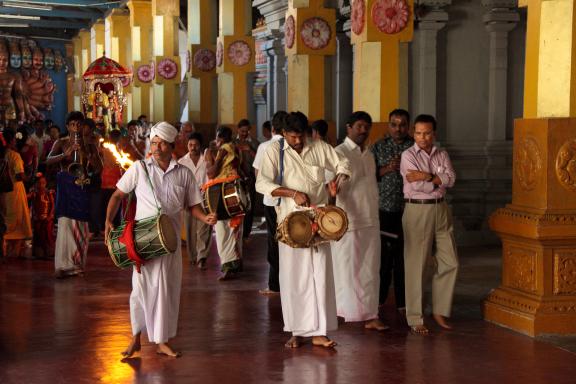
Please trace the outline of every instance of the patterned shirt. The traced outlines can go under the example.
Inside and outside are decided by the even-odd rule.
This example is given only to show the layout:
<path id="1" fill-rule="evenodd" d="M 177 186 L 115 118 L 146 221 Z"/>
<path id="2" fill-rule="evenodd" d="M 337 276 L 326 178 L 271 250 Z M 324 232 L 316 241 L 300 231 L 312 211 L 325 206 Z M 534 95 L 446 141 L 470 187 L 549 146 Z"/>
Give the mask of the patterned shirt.
<path id="1" fill-rule="evenodd" d="M 403 185 L 403 180 L 399 171 L 390 172 L 381 177 L 378 176 L 378 172 L 379 168 L 385 166 L 391 162 L 394 157 L 398 157 L 407 149 L 414 145 L 414 140 L 409 136 L 405 138 L 404 142 L 397 144 L 391 137 L 387 136 L 374 144 L 372 150 L 376 161 L 378 186 L 379 190 L 379 209 L 388 212 L 401 212 L 404 206 Z"/>

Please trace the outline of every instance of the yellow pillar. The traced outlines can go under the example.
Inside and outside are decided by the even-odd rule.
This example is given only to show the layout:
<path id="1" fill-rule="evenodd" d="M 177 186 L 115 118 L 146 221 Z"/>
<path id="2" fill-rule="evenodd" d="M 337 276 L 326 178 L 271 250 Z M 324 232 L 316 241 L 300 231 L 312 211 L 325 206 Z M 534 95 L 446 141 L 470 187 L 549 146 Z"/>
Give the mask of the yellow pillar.
<path id="1" fill-rule="evenodd" d="M 220 0 L 220 23 L 220 31 L 217 43 L 217 52 L 216 56 L 218 79 L 218 121 L 223 124 L 235 125 L 240 119 L 248 117 L 248 72 L 255 72 L 255 61 L 254 40 L 251 34 L 251 0 Z"/>
<path id="2" fill-rule="evenodd" d="M 70 98 L 72 101 L 72 105 L 69 109 L 69 111 L 76 110 L 78 111 L 81 110 L 81 101 L 82 79 L 82 56 L 83 58 L 82 41 L 80 34 L 72 39 L 73 54 L 74 72 L 73 74 L 68 74 L 67 77 L 72 77 L 72 89 L 68 95 L 70 104 Z"/>
<path id="3" fill-rule="evenodd" d="M 551 333 L 576 334 L 576 172 L 573 165 L 576 161 L 576 118 L 575 114 L 576 94 L 576 19 L 575 0 L 525 0 L 519 4 L 528 7 L 528 29 L 526 57 L 525 110 L 523 119 L 515 120 L 512 203 L 496 211 L 490 218 L 490 226 L 500 237 L 503 245 L 502 284 L 486 298 L 484 309 L 485 319 L 532 336 Z"/>
<path id="4" fill-rule="evenodd" d="M 106 55 L 126 68 L 131 68 L 132 64 L 131 45 L 131 37 L 130 18 L 128 12 L 120 9 L 114 9 L 105 20 L 106 28 Z M 125 124 L 132 119 L 131 94 L 132 83 L 123 88 L 123 92 L 127 99 L 127 104 L 124 109 L 122 115 L 122 122 Z"/>
<path id="5" fill-rule="evenodd" d="M 151 120 L 152 89 L 153 77 L 139 76 L 139 71 L 143 74 L 154 75 L 154 67 L 152 53 L 152 5 L 150 0 L 129 0 L 128 5 L 130 12 L 131 44 L 131 56 L 133 67 L 133 80 L 131 96 L 131 110 L 132 116 L 136 118 L 141 115 L 146 115 Z"/>
<path id="6" fill-rule="evenodd" d="M 91 48 L 91 39 L 89 30 L 81 30 L 78 35 L 80 39 L 81 45 L 81 51 L 80 74 L 80 79 L 82 76 L 92 61 Z"/>
<path id="7" fill-rule="evenodd" d="M 324 2 L 320 0 L 310 0 L 308 1 L 293 1 L 289 6 L 286 17 L 285 39 L 286 43 L 285 48 L 288 64 L 288 86 L 287 97 L 288 111 L 300 111 L 307 115 L 310 121 L 326 118 L 325 88 L 325 56 L 335 54 L 336 46 L 336 22 L 335 9 L 328 9 L 323 6 Z"/>
<path id="8" fill-rule="evenodd" d="M 93 24 L 90 31 L 91 36 L 91 57 L 93 61 L 99 58 L 104 55 L 105 39 L 105 26 L 103 20 L 100 20 Z"/>
<path id="9" fill-rule="evenodd" d="M 216 51 L 217 23 L 217 10 L 216 3 L 211 0 L 188 0 L 188 42 L 189 48 L 188 53 L 189 63 L 188 96 L 189 119 L 195 123 L 206 124 L 215 123 L 217 119 L 216 108 L 217 83 L 216 74 Z"/>
<path id="10" fill-rule="evenodd" d="M 179 121 L 179 111 L 180 101 L 178 84 L 180 83 L 180 65 L 178 39 L 178 23 L 180 8 L 180 4 L 179 0 L 152 0 L 153 34 L 153 54 L 155 62 L 156 75 L 153 87 L 153 106 L 151 119 L 154 121 L 168 121 L 172 123 Z"/>
<path id="11" fill-rule="evenodd" d="M 352 3 L 354 15 L 363 15 L 353 18 L 351 40 L 355 47 L 353 105 L 354 111 L 363 110 L 369 113 L 375 123 L 371 133 L 372 138 L 380 138 L 384 133 L 389 112 L 396 108 L 402 107 L 406 100 L 405 68 L 407 64 L 403 58 L 401 43 L 411 41 L 413 36 L 413 0 L 398 2 L 395 8 L 388 8 L 382 3 L 375 0 L 356 0 Z"/>

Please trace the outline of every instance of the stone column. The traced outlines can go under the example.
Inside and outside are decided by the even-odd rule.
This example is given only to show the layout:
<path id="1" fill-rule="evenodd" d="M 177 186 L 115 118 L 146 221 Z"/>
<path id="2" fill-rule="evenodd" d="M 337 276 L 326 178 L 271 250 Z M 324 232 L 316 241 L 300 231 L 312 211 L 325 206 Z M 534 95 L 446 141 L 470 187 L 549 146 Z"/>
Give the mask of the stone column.
<path id="1" fill-rule="evenodd" d="M 286 63 L 286 57 L 284 53 L 284 47 L 282 37 L 277 35 L 272 39 L 267 41 L 265 46 L 268 63 L 268 73 L 267 96 L 268 119 L 271 119 L 275 112 L 287 109 L 286 90 L 286 74 L 284 70 Z"/>
<path id="2" fill-rule="evenodd" d="M 520 6 L 528 6 L 526 69 L 531 69 L 526 76 L 524 118 L 515 120 L 512 203 L 498 210 L 490 219 L 490 227 L 503 240 L 502 281 L 500 286 L 492 291 L 484 303 L 484 319 L 532 336 L 544 334 L 576 334 L 576 218 L 576 173 L 573 166 L 576 156 L 574 132 L 576 128 L 576 47 L 572 44 L 576 38 L 576 0 L 525 0 L 520 2 Z M 537 53 L 528 47 L 532 44 L 538 45 Z"/>
<path id="3" fill-rule="evenodd" d="M 179 87 L 181 71 L 179 52 L 178 23 L 180 12 L 180 0 L 152 0 L 153 42 L 153 54 L 155 65 L 155 81 L 153 86 L 152 121 L 167 121 L 173 123 L 180 120 L 180 98 Z"/>
<path id="4" fill-rule="evenodd" d="M 151 91 L 154 72 L 154 68 L 152 61 L 152 23 L 151 2 L 148 0 L 129 0 L 128 5 L 130 13 L 131 40 L 133 72 L 133 80 L 131 96 L 131 108 L 132 116 L 136 118 L 141 115 L 146 115 L 151 121 Z M 149 74 L 148 78 L 144 74 Z"/>
<path id="5" fill-rule="evenodd" d="M 80 39 L 81 44 L 81 48 L 80 67 L 79 66 L 80 74 L 80 79 L 82 79 L 82 76 L 94 58 L 91 53 L 91 32 L 88 30 L 80 30 L 78 35 Z"/>
<path id="6" fill-rule="evenodd" d="M 91 43 L 91 57 L 93 61 L 99 58 L 104 55 L 105 39 L 105 29 L 103 20 L 99 20 L 94 24 L 93 24 L 90 31 Z"/>
<path id="7" fill-rule="evenodd" d="M 418 74 L 419 77 L 417 95 L 417 112 L 437 116 L 437 41 L 438 31 L 444 28 L 448 21 L 448 13 L 440 8 L 450 4 L 452 0 L 445 0 L 443 1 L 435 1 L 431 4 L 432 8 L 418 20 L 417 26 L 418 32 L 418 53 L 419 57 Z"/>
<path id="8" fill-rule="evenodd" d="M 81 104 L 82 78 L 82 40 L 80 34 L 72 39 L 73 53 L 73 61 L 74 65 L 72 89 L 68 94 L 69 102 L 69 111 L 75 110 L 80 112 L 81 108 Z M 70 99 L 72 104 L 70 107 Z"/>
<path id="9" fill-rule="evenodd" d="M 344 139 L 347 133 L 345 128 L 346 122 L 352 112 L 353 76 L 353 54 L 349 36 L 349 30 L 346 32 L 339 32 L 336 37 L 336 45 L 334 82 L 335 86 L 333 90 L 334 98 L 334 117 L 336 130 L 335 137 L 335 144 L 338 139 Z"/>

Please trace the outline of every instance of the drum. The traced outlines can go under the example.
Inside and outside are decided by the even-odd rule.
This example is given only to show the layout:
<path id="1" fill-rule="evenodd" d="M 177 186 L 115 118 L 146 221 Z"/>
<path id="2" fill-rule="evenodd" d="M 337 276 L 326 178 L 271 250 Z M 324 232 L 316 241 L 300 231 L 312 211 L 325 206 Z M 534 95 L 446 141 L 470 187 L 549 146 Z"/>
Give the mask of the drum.
<path id="1" fill-rule="evenodd" d="M 141 259 L 148 260 L 165 255 L 176 251 L 178 244 L 178 239 L 172 221 L 167 215 L 161 214 L 161 215 L 140 220 L 135 223 L 133 236 L 134 240 L 135 248 Z M 127 253 L 126 246 L 119 241 L 125 226 L 125 222 L 123 224 L 112 230 L 109 235 L 107 245 L 109 253 L 115 265 L 120 268 L 125 268 L 134 264 L 134 261 L 129 258 Z"/>
<path id="2" fill-rule="evenodd" d="M 245 214 L 250 208 L 251 204 L 249 196 L 246 192 L 245 188 L 239 178 L 230 182 L 219 183 L 211 186 L 204 191 L 203 202 L 204 209 L 209 213 L 216 213 L 218 220 L 222 220 L 229 219 L 236 216 Z"/>
<path id="3" fill-rule="evenodd" d="M 337 241 L 343 237 L 348 228 L 348 220 L 345 211 L 336 206 L 329 205 L 327 206 L 316 208 L 315 222 L 318 227 L 318 235 L 325 240 L 332 240 Z"/>
<path id="4" fill-rule="evenodd" d="M 288 245 L 293 248 L 307 248 L 311 246 L 314 236 L 312 211 L 295 211 L 286 216 L 286 218 L 278 225 L 276 237 L 278 241 L 280 241 Z"/>

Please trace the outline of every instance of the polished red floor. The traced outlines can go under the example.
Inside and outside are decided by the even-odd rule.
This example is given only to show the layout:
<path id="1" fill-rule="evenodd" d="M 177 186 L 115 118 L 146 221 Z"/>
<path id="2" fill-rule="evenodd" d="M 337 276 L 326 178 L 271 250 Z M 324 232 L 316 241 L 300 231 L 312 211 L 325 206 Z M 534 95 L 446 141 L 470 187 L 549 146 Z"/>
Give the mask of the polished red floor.
<path id="1" fill-rule="evenodd" d="M 130 272 L 117 270 L 112 264 L 101 243 L 91 244 L 87 275 L 58 281 L 52 277 L 53 263 L 46 261 L 9 259 L 0 266 L 0 383 L 219 383 L 429 383 L 576 383 L 576 355 L 551 344 L 529 338 L 484 322 L 480 318 L 480 304 L 483 297 L 498 281 L 498 258 L 481 258 L 482 252 L 461 252 L 461 270 L 455 300 L 454 322 L 455 330 L 448 332 L 433 328 L 433 334 L 426 337 L 411 335 L 397 320 L 391 306 L 384 308 L 383 318 L 394 327 L 388 332 L 365 331 L 359 324 L 347 324 L 331 335 L 339 344 L 334 351 L 306 345 L 296 351 L 282 347 L 288 336 L 282 332 L 280 298 L 265 298 L 256 293 L 266 282 L 265 243 L 262 235 L 256 235 L 246 249 L 245 274 L 236 281 L 217 282 L 218 266 L 215 257 L 211 258 L 208 271 L 202 272 L 185 264 L 178 337 L 173 342 L 173 346 L 184 353 L 181 359 L 156 356 L 154 345 L 146 344 L 140 356 L 125 363 L 120 361 L 120 353 L 130 340 L 128 297 L 130 290 Z"/>

